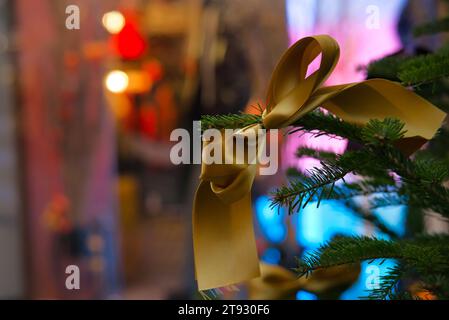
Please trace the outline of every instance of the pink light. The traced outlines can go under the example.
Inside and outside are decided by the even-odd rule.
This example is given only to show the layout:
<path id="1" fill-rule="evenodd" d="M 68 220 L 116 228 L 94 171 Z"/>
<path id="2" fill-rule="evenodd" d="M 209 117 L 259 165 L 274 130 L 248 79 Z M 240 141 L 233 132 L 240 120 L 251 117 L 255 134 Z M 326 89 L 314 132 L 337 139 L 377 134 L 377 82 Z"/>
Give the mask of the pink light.
<path id="1" fill-rule="evenodd" d="M 319 54 L 309 65 L 306 74 L 306 78 L 307 78 L 319 69 L 321 62 L 322 54 Z"/>
<path id="2" fill-rule="evenodd" d="M 339 63 L 325 85 L 333 85 L 363 80 L 365 76 L 363 72 L 358 71 L 357 67 L 366 65 L 370 62 L 400 49 L 400 42 L 395 30 L 400 11 L 405 2 L 404 0 L 392 0 L 388 1 L 374 0 L 346 0 L 342 1 L 330 0 L 286 0 L 287 7 L 288 29 L 291 44 L 306 36 L 320 34 L 328 34 L 335 38 L 340 45 L 341 53 Z M 313 159 L 301 158 L 296 158 L 295 153 L 300 146 L 307 146 L 318 150 L 334 152 L 340 154 L 345 151 L 348 143 L 346 140 L 329 138 L 324 136 L 315 138 L 308 134 L 303 135 L 299 133 L 289 136 L 286 140 L 284 145 L 283 168 L 296 167 L 302 170 L 309 169 L 314 166 L 319 166 L 319 162 Z M 367 6 L 377 6 L 379 10 L 379 29 L 371 29 L 366 26 L 367 16 L 366 10 Z M 309 66 L 307 76 L 313 73 L 319 66 L 320 59 L 316 58 Z"/>

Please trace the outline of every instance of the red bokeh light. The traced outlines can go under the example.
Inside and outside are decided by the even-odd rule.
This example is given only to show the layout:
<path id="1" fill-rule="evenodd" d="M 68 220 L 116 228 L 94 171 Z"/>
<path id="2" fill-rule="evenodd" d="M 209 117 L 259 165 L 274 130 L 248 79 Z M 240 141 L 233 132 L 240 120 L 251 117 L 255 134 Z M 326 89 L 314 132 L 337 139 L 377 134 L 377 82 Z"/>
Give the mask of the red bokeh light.
<path id="1" fill-rule="evenodd" d="M 125 25 L 121 31 L 117 35 L 112 36 L 112 40 L 113 46 L 117 53 L 124 59 L 133 60 L 142 57 L 145 53 L 148 47 L 147 42 L 141 34 L 135 24 L 126 17 L 126 21 Z"/>

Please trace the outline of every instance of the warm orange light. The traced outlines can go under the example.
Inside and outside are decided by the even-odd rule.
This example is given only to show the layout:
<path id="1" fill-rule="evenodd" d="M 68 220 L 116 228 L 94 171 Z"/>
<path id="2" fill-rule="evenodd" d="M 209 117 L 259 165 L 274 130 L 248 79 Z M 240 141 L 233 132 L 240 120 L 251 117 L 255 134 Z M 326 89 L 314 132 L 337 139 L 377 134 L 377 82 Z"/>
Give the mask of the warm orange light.
<path id="1" fill-rule="evenodd" d="M 148 73 L 141 70 L 128 70 L 126 73 L 128 77 L 129 81 L 129 85 L 127 86 L 126 91 L 128 93 L 135 94 L 139 94 L 147 92 L 151 89 L 152 84 L 153 84 L 150 77 Z"/>
<path id="2" fill-rule="evenodd" d="M 102 20 L 103 25 L 108 32 L 112 34 L 116 34 L 118 33 L 124 28 L 125 24 L 125 18 L 121 12 L 117 11 L 111 11 L 104 14 Z"/>
<path id="3" fill-rule="evenodd" d="M 106 88 L 111 92 L 114 93 L 121 93 L 125 92 L 128 87 L 129 83 L 129 79 L 128 75 L 124 72 L 119 70 L 113 70 L 107 74 L 105 81 Z"/>

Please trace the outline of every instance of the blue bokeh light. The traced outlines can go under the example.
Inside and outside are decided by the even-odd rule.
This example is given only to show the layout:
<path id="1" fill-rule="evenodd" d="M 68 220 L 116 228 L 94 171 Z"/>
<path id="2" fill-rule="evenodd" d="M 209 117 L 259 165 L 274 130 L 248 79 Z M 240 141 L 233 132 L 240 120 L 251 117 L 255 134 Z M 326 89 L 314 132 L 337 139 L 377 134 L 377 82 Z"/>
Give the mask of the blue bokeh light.
<path id="1" fill-rule="evenodd" d="M 365 235 L 369 230 L 365 221 L 352 213 L 343 203 L 335 200 L 327 200 L 322 202 L 317 209 L 316 203 L 310 203 L 297 217 L 297 231 L 296 238 L 299 244 L 304 247 L 303 255 L 317 248 L 324 243 L 331 240 L 335 235 L 343 235 L 350 236 Z M 361 263 L 361 271 L 359 279 L 346 291 L 342 294 L 341 299 L 348 300 L 354 300 L 367 295 L 367 290 L 370 288 L 367 282 L 370 278 L 371 266 L 377 267 L 379 272 L 379 276 L 384 275 L 396 262 L 392 260 L 377 260 L 369 264 L 366 262 Z M 383 223 L 393 231 L 400 236 L 404 235 L 407 207 L 405 206 L 387 206 L 373 210 L 373 214 L 377 216 Z M 373 237 L 384 239 L 389 239 L 387 235 L 375 230 L 370 233 Z"/>
<path id="2" fill-rule="evenodd" d="M 335 200 L 324 200 L 318 208 L 316 203 L 311 203 L 297 215 L 297 229 L 296 238 L 299 244 L 308 249 L 313 249 L 317 248 L 325 242 L 330 240 L 336 235 L 344 235 L 351 236 L 364 234 L 365 228 L 364 222 L 353 214 L 343 203 Z"/>
<path id="3" fill-rule="evenodd" d="M 283 209 L 270 208 L 271 201 L 269 197 L 265 196 L 260 196 L 255 202 L 255 209 L 257 220 L 263 235 L 267 240 L 273 243 L 279 243 L 283 242 L 286 238 L 287 234 L 287 228 L 285 224 L 285 213 Z"/>
<path id="4" fill-rule="evenodd" d="M 340 300 L 354 300 L 359 299 L 368 295 L 370 290 L 375 283 L 376 276 L 373 271 L 375 271 L 378 267 L 378 276 L 381 277 L 387 273 L 388 273 L 389 269 L 396 265 L 396 261 L 392 259 L 388 259 L 383 261 L 381 260 L 376 260 L 369 264 L 367 260 L 361 264 L 361 272 L 358 280 L 347 290 L 340 296 Z"/>
<path id="5" fill-rule="evenodd" d="M 375 209 L 371 212 L 380 219 L 379 220 L 383 222 L 388 228 L 399 236 L 404 236 L 406 227 L 407 208 L 404 204 L 399 206 L 388 206 L 380 208 Z M 376 234 L 379 238 L 388 238 L 387 236 L 380 233 Z"/>
<path id="6" fill-rule="evenodd" d="M 296 300 L 317 300 L 318 298 L 315 294 L 305 291 L 298 291 L 296 295 Z"/>
<path id="7" fill-rule="evenodd" d="M 277 264 L 280 262 L 281 258 L 281 253 L 279 249 L 273 248 L 267 248 L 264 252 L 261 258 L 262 261 L 268 264 Z"/>

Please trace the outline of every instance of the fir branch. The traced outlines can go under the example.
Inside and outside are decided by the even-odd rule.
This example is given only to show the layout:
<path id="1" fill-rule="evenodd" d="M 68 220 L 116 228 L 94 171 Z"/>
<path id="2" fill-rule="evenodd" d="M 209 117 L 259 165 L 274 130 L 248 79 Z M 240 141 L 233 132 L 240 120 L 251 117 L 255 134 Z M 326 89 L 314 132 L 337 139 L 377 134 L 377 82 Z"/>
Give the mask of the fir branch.
<path id="1" fill-rule="evenodd" d="M 446 78 L 442 78 L 435 81 L 417 86 L 414 89 L 417 94 L 423 97 L 446 113 L 449 112 L 449 83 Z"/>
<path id="2" fill-rule="evenodd" d="M 301 171 L 296 168 L 292 167 L 291 167 L 287 169 L 286 172 L 287 177 L 295 179 L 304 179 L 307 177 Z"/>
<path id="3" fill-rule="evenodd" d="M 352 172 L 360 174 L 365 174 L 376 177 L 373 183 L 381 180 L 384 185 L 394 183 L 385 169 L 379 166 L 379 161 L 370 153 L 365 149 L 356 151 L 352 151 L 336 157 L 334 161 L 321 161 L 321 167 L 315 167 L 311 170 L 309 170 L 303 175 L 298 175 L 297 178 L 291 181 L 288 186 L 283 186 L 277 189 L 272 195 L 272 206 L 280 206 L 288 208 L 290 214 L 298 211 L 312 201 L 317 201 L 317 206 L 319 206 L 321 200 L 331 198 L 346 198 L 357 195 L 367 194 L 368 192 L 356 184 L 346 185 L 346 191 L 341 187 L 336 187 L 339 193 L 335 194 L 334 189 L 337 182 L 341 180 L 344 182 L 344 177 L 348 174 Z"/>
<path id="4" fill-rule="evenodd" d="M 306 147 L 302 147 L 297 150 L 296 155 L 298 158 L 305 157 L 310 157 L 318 159 L 322 161 L 335 161 L 338 156 L 338 155 L 332 152 L 323 151 L 310 148 Z"/>
<path id="5" fill-rule="evenodd" d="M 396 55 L 386 57 L 376 61 L 371 62 L 367 67 L 367 79 L 380 78 L 402 82 L 403 85 L 415 87 L 421 93 L 420 87 L 426 84 L 432 84 L 430 91 L 432 93 L 438 89 L 435 85 L 440 82 L 439 80 L 449 76 L 449 46 L 442 46 L 437 52 L 425 55 L 411 56 Z M 445 86 L 440 83 L 440 88 Z"/>
<path id="6" fill-rule="evenodd" d="M 415 37 L 418 37 L 426 35 L 449 31 L 449 17 L 446 17 L 439 20 L 430 22 L 419 26 L 415 28 L 413 33 Z"/>
<path id="7" fill-rule="evenodd" d="M 381 78 L 386 79 L 393 81 L 399 81 L 398 74 L 400 71 L 401 65 L 405 62 L 411 58 L 402 56 L 395 55 L 393 56 L 389 56 L 379 60 L 371 62 L 367 67 L 367 79 L 377 78 Z"/>
<path id="8" fill-rule="evenodd" d="M 300 276 L 307 275 L 316 270 L 346 264 L 359 263 L 363 261 L 373 261 L 379 259 L 396 259 L 407 265 L 408 268 L 412 268 L 420 274 L 439 273 L 447 271 L 449 260 L 447 247 L 426 244 L 417 240 L 416 241 L 410 240 L 394 241 L 377 239 L 368 237 L 339 237 L 332 241 L 323 245 L 318 249 L 306 254 L 298 263 L 296 270 Z"/>
<path id="9" fill-rule="evenodd" d="M 329 113 L 318 110 L 305 115 L 291 125 L 295 128 L 289 133 L 292 133 L 303 130 L 313 132 L 315 136 L 326 135 L 338 136 L 356 141 L 360 140 L 361 127 L 343 121 L 337 117 Z M 203 115 L 201 118 L 201 122 L 202 130 L 213 128 L 218 129 L 236 129 L 245 127 L 257 123 L 262 124 L 262 117 L 258 115 L 239 113 L 241 114 L 215 115 Z"/>
<path id="10" fill-rule="evenodd" d="M 391 118 L 386 118 L 383 120 L 373 119 L 369 121 L 367 125 L 362 128 L 361 135 L 363 140 L 366 144 L 377 145 L 382 145 L 386 143 L 392 143 L 403 138 L 406 132 L 404 129 L 404 123 L 397 119 Z"/>
<path id="11" fill-rule="evenodd" d="M 389 206 L 392 206 L 407 205 L 409 201 L 409 199 L 406 195 L 395 193 L 388 193 L 390 194 L 386 194 L 374 195 L 373 199 L 370 199 L 370 208 L 371 210 Z"/>
<path id="12" fill-rule="evenodd" d="M 344 178 L 348 173 L 352 171 L 352 168 L 344 168 L 338 165 L 337 162 L 332 164 L 331 163 L 322 161 L 321 163 L 322 167 L 317 167 L 307 171 L 308 175 L 303 179 L 291 182 L 289 186 L 283 186 L 276 190 L 272 195 L 273 198 L 271 206 L 287 207 L 290 214 L 303 208 L 312 200 L 314 200 L 316 195 L 318 198 L 318 207 L 322 198 L 326 197 L 327 198 L 336 182 Z M 326 189 L 330 184 L 330 189 Z"/>
<path id="13" fill-rule="evenodd" d="M 402 81 L 404 85 L 413 86 L 417 86 L 437 80 L 449 76 L 449 54 L 446 52 L 424 55 L 411 58 L 406 61 L 400 66 L 400 70 L 398 73 L 398 78 Z"/>
<path id="14" fill-rule="evenodd" d="M 433 138 L 429 143 L 427 150 L 417 152 L 415 156 L 420 156 L 423 154 L 433 157 L 446 162 L 449 157 L 449 150 L 448 146 L 449 138 L 449 131 L 446 127 L 441 127 L 437 132 Z M 449 92 L 449 87 L 448 90 Z"/>
<path id="15" fill-rule="evenodd" d="M 418 180 L 419 178 L 423 184 L 442 184 L 444 180 L 448 178 L 449 174 L 449 169 L 446 163 L 429 156 L 428 154 L 422 154 L 414 159 L 414 164 L 415 168 L 414 169 L 415 174 Z"/>
<path id="16" fill-rule="evenodd" d="M 414 240 L 415 241 L 421 245 L 431 246 L 435 246 L 448 247 L 449 249 L 449 235 L 447 234 L 431 234 L 421 233 L 423 234 L 419 234 L 415 235 Z"/>
<path id="17" fill-rule="evenodd" d="M 366 179 L 355 183 L 347 183 L 334 187 L 333 193 L 329 195 L 328 199 L 343 200 L 348 200 L 356 197 L 373 195 L 380 194 L 382 195 L 387 194 L 394 194 L 396 195 L 399 189 L 393 184 L 385 183 L 380 183 L 380 181 L 370 179 Z"/>
<path id="18" fill-rule="evenodd" d="M 437 296 L 441 300 L 449 300 L 449 276 L 446 272 L 446 274 L 434 274 L 424 275 L 419 278 L 422 280 L 422 288 L 428 291 L 432 294 Z"/>
<path id="19" fill-rule="evenodd" d="M 292 134 L 299 131 L 306 131 L 311 133 L 316 137 L 324 135 L 336 136 L 348 139 L 357 142 L 361 142 L 361 127 L 344 121 L 330 113 L 326 113 L 318 109 L 305 115 L 294 123 L 291 125 L 295 128 L 288 133 Z"/>
<path id="20" fill-rule="evenodd" d="M 449 208 L 446 203 L 449 203 L 449 190 L 442 185 L 443 180 L 447 178 L 447 172 L 442 164 L 435 161 L 418 161 L 414 162 L 405 156 L 398 150 L 391 146 L 387 145 L 381 148 L 371 148 L 374 158 L 377 158 L 379 165 L 389 168 L 401 177 L 403 184 L 400 190 L 400 193 L 409 195 L 410 203 L 421 208 L 429 208 L 449 218 Z"/>
<path id="21" fill-rule="evenodd" d="M 314 271 L 325 268 L 347 264 L 358 263 L 366 260 L 371 261 L 378 259 L 388 259 L 386 258 L 399 259 L 404 257 L 401 254 L 401 246 L 399 243 L 385 240 L 381 240 L 367 237 L 341 237 L 323 245 L 317 250 L 307 253 L 298 263 L 296 271 L 300 276 L 307 275 Z"/>
<path id="22" fill-rule="evenodd" d="M 238 129 L 243 128 L 250 125 L 261 123 L 262 119 L 260 115 L 258 115 L 241 113 L 239 114 L 215 115 L 203 115 L 201 118 L 201 127 L 203 131 L 209 129 Z"/>
<path id="23" fill-rule="evenodd" d="M 402 180 L 402 187 L 398 189 L 399 195 L 393 203 L 403 203 L 407 200 L 412 204 L 424 209 L 429 208 L 449 218 L 449 192 L 442 184 L 444 180 L 449 178 L 449 171 L 446 163 L 430 158 L 417 157 L 415 160 L 411 160 L 394 147 L 393 143 L 404 136 L 403 124 L 396 119 L 384 119 L 383 121 L 377 120 L 372 120 L 364 127 L 360 128 L 358 139 L 362 140 L 366 147 L 354 152 L 348 152 L 341 156 L 337 156 L 336 161 L 322 161 L 323 168 L 313 168 L 310 173 L 311 178 L 299 176 L 289 186 L 280 188 L 273 194 L 273 205 L 279 205 L 288 207 L 290 212 L 299 209 L 312 200 L 317 199 L 319 203 L 323 197 L 332 197 L 333 186 L 348 173 L 352 172 L 378 180 L 387 185 L 393 185 L 394 182 L 389 172 L 395 172 Z M 384 206 L 389 204 L 384 198 L 383 204 L 379 199 L 376 206 Z"/>

